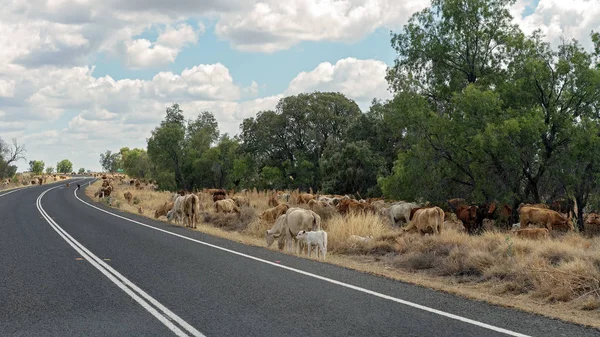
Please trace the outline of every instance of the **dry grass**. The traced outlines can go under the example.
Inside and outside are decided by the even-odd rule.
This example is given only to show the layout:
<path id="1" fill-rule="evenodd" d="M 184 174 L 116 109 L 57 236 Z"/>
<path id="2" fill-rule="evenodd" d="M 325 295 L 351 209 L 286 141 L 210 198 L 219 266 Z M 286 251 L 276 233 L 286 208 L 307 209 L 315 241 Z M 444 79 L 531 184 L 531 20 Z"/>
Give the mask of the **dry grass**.
<path id="1" fill-rule="evenodd" d="M 474 236 L 447 230 L 440 236 L 407 235 L 391 228 L 386 220 L 372 214 L 343 216 L 329 210 L 317 209 L 324 220 L 323 227 L 328 233 L 328 262 L 480 300 L 511 307 L 600 328 L 600 238 L 586 238 L 576 232 L 541 241 L 517 238 L 508 232 L 493 231 Z M 264 232 L 272 226 L 256 217 L 267 208 L 267 194 L 253 191 L 248 194 L 253 205 L 249 208 L 243 208 L 241 214 L 215 214 L 210 196 L 201 196 L 203 223 L 198 226 L 199 231 L 256 246 L 264 246 Z M 135 197 L 144 208 L 144 215 L 152 217 L 155 209 L 171 197 L 172 193 L 131 190 Z M 117 186 L 112 206 L 137 214 L 137 205 L 128 205 L 122 195 L 129 187 Z M 99 183 L 95 183 L 85 193 L 92 196 Z M 366 241 L 355 240 L 352 236 L 373 237 Z"/>
<path id="2" fill-rule="evenodd" d="M 7 185 L 2 184 L 2 181 L 0 181 L 0 192 L 2 192 L 25 187 L 32 186 L 31 183 L 34 175 L 30 173 L 18 173 L 15 179 L 11 180 L 9 184 Z M 42 183 L 42 185 L 45 185 L 61 181 L 68 182 L 71 177 L 72 176 L 68 175 L 66 180 L 61 180 L 60 178 L 54 179 L 51 174 L 50 176 L 44 175 L 44 177 L 48 177 Z M 38 185 L 37 183 L 34 185 Z"/>

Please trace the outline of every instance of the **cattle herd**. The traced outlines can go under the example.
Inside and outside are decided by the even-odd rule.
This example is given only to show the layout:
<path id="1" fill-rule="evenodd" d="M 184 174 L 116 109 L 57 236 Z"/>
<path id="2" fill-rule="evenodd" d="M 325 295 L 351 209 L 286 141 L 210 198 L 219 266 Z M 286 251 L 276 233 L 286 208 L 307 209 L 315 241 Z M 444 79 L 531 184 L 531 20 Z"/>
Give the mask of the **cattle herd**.
<path id="1" fill-rule="evenodd" d="M 321 217 L 315 210 L 327 208 L 343 215 L 361 213 L 372 213 L 388 219 L 394 227 L 402 227 L 402 233 L 418 233 L 422 235 L 439 235 L 445 230 L 454 230 L 474 234 L 487 230 L 506 228 L 511 229 L 517 236 L 532 239 L 546 239 L 555 231 L 574 231 L 572 202 L 565 200 L 559 200 L 548 205 L 542 204 L 520 204 L 516 211 L 518 221 L 514 216 L 512 207 L 506 204 L 494 203 L 476 205 L 467 203 L 464 199 L 451 199 L 441 205 L 435 205 L 401 201 L 390 201 L 379 198 L 357 199 L 349 195 L 323 195 L 293 191 L 272 191 L 267 193 L 269 207 L 258 216 L 262 221 L 273 225 L 265 234 L 267 247 L 277 240 L 279 248 L 298 253 L 306 246 L 309 257 L 314 246 L 318 256 L 325 257 L 327 250 L 327 233 L 323 231 Z M 200 220 L 201 200 L 212 200 L 214 213 L 240 214 L 243 207 L 252 207 L 247 189 L 239 191 L 219 189 L 205 189 L 196 193 L 181 191 L 173 195 L 155 210 L 154 217 L 159 218 L 164 215 L 168 220 L 194 229 Z M 136 179 L 127 179 L 123 176 L 103 177 L 102 187 L 94 194 L 98 197 L 111 196 L 114 181 L 140 189 L 154 190 L 156 186 L 154 182 Z M 593 227 L 600 227 L 600 216 L 594 213 L 586 214 L 586 225 Z M 134 195 L 129 190 L 123 194 L 126 201 L 130 204 Z M 364 241 L 372 238 L 356 236 L 355 240 Z"/>
<path id="2" fill-rule="evenodd" d="M 135 188 L 135 190 L 145 190 L 154 191 L 156 188 L 156 182 L 150 181 L 146 179 L 127 179 L 125 175 L 113 175 L 97 174 L 93 174 L 94 177 L 102 179 L 102 186 L 95 192 L 94 196 L 100 198 L 110 197 L 114 189 L 114 183 L 118 181 L 120 185 L 126 185 Z M 130 203 L 133 197 L 132 192 L 126 192 L 125 199 Z"/>
<path id="3" fill-rule="evenodd" d="M 14 180 L 9 179 L 5 179 L 1 181 L 0 185 L 0 189 L 4 189 L 9 187 L 9 185 L 21 186 L 36 185 L 40 185 L 45 184 L 49 182 L 53 182 L 63 180 L 70 178 L 66 175 L 61 175 L 55 174 L 53 175 L 37 175 L 28 177 L 22 176 L 18 176 Z"/>

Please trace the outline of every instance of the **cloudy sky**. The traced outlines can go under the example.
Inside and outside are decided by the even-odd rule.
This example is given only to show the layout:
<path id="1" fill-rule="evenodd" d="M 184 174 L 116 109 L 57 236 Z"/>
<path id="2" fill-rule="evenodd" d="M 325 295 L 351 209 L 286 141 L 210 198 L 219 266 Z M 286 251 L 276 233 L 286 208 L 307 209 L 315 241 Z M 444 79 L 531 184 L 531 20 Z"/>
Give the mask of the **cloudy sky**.
<path id="1" fill-rule="evenodd" d="M 373 97 L 385 99 L 390 97 L 384 77 L 387 66 L 392 64 L 394 53 L 389 44 L 389 31 L 400 28 L 413 13 L 429 5 L 429 0 L 146 0 L 0 0 L 0 137 L 7 141 L 14 137 L 27 146 L 27 160 L 44 160 L 48 166 L 55 166 L 60 159 L 69 158 L 77 168 L 99 170 L 99 153 L 107 149 L 116 150 L 123 146 L 144 147 L 149 133 L 163 118 L 166 106 L 177 101 L 189 119 L 205 109 L 216 114 L 222 133 L 236 134 L 242 120 L 263 109 L 272 109 L 281 96 L 317 90 L 342 92 L 366 109 Z M 517 22 L 526 33 L 540 27 L 554 43 L 562 37 L 579 39 L 585 46 L 590 47 L 589 34 L 592 29 L 600 30 L 600 0 L 518 0 L 512 10 Z M 19 170 L 28 169 L 27 161 L 19 162 Z"/>

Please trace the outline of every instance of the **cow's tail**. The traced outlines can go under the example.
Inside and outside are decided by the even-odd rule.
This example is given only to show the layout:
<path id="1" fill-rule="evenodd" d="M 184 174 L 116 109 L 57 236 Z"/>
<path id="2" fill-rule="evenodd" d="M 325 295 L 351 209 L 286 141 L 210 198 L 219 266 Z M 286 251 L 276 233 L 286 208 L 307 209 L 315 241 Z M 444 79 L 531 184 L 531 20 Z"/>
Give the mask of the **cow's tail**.
<path id="1" fill-rule="evenodd" d="M 445 215 L 444 211 L 440 208 L 437 208 L 437 212 L 439 213 L 438 222 L 438 230 L 439 234 L 441 234 L 443 229 L 443 225 L 445 220 Z"/>
<path id="2" fill-rule="evenodd" d="M 321 217 L 317 214 L 314 211 L 313 214 L 313 220 L 312 229 L 313 231 L 320 230 L 321 230 Z"/>

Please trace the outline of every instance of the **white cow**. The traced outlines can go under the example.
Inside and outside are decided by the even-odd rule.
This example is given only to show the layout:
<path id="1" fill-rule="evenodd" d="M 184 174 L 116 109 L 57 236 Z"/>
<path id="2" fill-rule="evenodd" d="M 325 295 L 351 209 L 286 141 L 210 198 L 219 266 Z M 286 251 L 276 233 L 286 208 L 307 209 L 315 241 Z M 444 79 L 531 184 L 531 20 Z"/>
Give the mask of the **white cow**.
<path id="1" fill-rule="evenodd" d="M 404 203 L 393 204 L 388 208 L 382 209 L 382 214 L 388 213 L 386 214 L 390 216 L 390 218 L 393 226 L 396 226 L 403 222 L 408 224 L 410 220 L 410 212 L 412 208 L 422 207 L 415 203 L 402 202 Z"/>
<path id="2" fill-rule="evenodd" d="M 270 246 L 277 237 L 280 242 L 280 250 L 284 241 L 289 250 L 287 251 L 299 253 L 299 247 L 296 236 L 299 231 L 304 230 L 321 230 L 321 217 L 313 211 L 299 208 L 290 208 L 284 216 L 283 215 L 278 218 L 275 224 L 271 229 L 266 231 L 266 236 L 267 246 Z"/>
<path id="3" fill-rule="evenodd" d="M 185 214 L 184 210 L 184 206 L 186 197 L 185 196 L 177 195 L 177 197 L 174 197 L 174 204 L 173 209 L 170 210 L 167 214 L 167 218 L 170 223 L 173 220 L 175 220 L 175 223 L 179 224 L 184 221 Z"/>
<path id="4" fill-rule="evenodd" d="M 307 247 L 307 251 L 309 258 L 311 255 L 312 247 L 314 244 L 317 248 L 317 260 L 319 257 L 319 251 L 325 260 L 326 256 L 327 250 L 327 233 L 322 230 L 314 231 L 310 231 L 302 230 L 297 233 L 296 238 L 299 242 L 304 242 Z"/>

